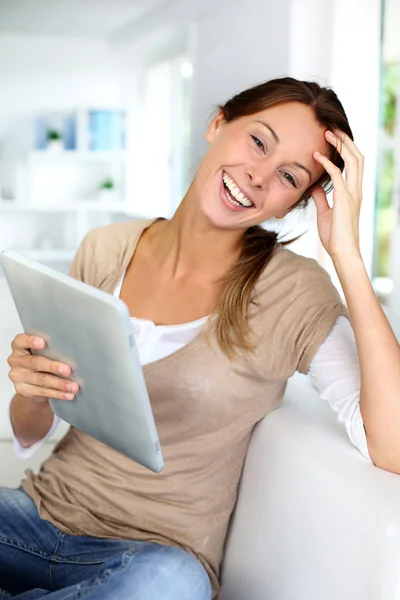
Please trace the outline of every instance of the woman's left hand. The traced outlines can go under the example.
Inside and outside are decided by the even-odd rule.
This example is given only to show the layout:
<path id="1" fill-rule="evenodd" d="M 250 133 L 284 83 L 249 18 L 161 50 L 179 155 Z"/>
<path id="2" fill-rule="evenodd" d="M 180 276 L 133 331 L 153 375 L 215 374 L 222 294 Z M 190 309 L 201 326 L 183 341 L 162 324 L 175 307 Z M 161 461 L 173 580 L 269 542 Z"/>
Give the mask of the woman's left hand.
<path id="1" fill-rule="evenodd" d="M 331 178 L 333 186 L 333 207 L 329 206 L 325 192 L 321 186 L 312 187 L 311 194 L 317 209 L 317 219 L 319 235 L 323 246 L 332 259 L 340 258 L 340 259 L 360 254 L 359 239 L 359 221 L 362 197 L 362 186 L 364 158 L 353 141 L 343 132 L 337 130 L 336 135 L 329 131 L 325 131 L 325 136 L 328 142 L 338 149 L 345 163 L 346 179 L 344 179 L 340 170 L 329 159 L 318 152 L 313 153 L 314 159 L 322 165 Z"/>

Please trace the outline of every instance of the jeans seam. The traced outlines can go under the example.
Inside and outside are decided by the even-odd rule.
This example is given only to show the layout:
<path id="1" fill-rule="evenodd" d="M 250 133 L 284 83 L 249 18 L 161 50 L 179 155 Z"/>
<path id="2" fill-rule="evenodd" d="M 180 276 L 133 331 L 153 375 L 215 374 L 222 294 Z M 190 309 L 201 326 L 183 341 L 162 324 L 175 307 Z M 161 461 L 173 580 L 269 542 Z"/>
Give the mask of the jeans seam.
<path id="1" fill-rule="evenodd" d="M 105 556 L 90 558 L 82 558 L 59 556 L 55 556 L 55 552 L 50 560 L 59 564 L 87 565 L 96 565 L 104 563 L 111 556 Z M 124 551 L 129 552 L 136 553 L 138 549 L 138 544 L 141 544 L 141 542 L 131 541 L 129 543 L 129 549 Z M 63 542 L 68 536 L 63 533 Z M 60 550 L 58 548 L 58 553 Z"/>
<path id="2" fill-rule="evenodd" d="M 65 534 L 61 531 L 60 530 L 57 536 L 57 541 L 52 555 L 50 559 L 50 571 L 49 575 L 51 583 L 55 586 L 56 576 L 56 568 L 58 564 L 57 557 L 57 555 L 62 544 L 65 536 Z"/>
<path id="3" fill-rule="evenodd" d="M 52 555 L 40 550 L 40 549 L 12 539 L 5 536 L 0 536 L 0 544 L 2 543 L 9 546 L 17 548 L 38 556 L 42 558 L 50 559 Z"/>
<path id="4" fill-rule="evenodd" d="M 76 600 L 84 596 L 93 591 L 94 588 L 98 588 L 101 584 L 107 583 L 107 580 L 115 574 L 125 569 L 130 560 L 134 555 L 135 553 L 131 551 L 126 551 L 122 556 L 121 563 L 118 568 L 110 569 L 107 568 L 102 576 L 94 578 L 92 585 L 88 586 L 82 587 L 78 584 L 79 588 L 67 596 L 66 596 L 61 600 Z"/>
<path id="5" fill-rule="evenodd" d="M 68 558 L 62 557 L 56 557 L 54 558 L 50 558 L 51 561 L 58 564 L 63 564 L 86 565 L 94 565 L 103 563 L 105 560 L 105 558 L 91 559 Z"/>

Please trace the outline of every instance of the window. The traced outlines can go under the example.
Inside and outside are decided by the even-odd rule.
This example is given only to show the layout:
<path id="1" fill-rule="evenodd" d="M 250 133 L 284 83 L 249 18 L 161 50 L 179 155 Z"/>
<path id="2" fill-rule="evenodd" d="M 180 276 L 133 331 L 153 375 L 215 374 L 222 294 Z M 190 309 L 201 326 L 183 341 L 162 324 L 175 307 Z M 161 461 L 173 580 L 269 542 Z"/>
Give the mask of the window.
<path id="1" fill-rule="evenodd" d="M 142 81 L 140 131 L 138 142 L 140 149 L 140 167 L 137 171 L 138 175 L 137 189 L 143 205 L 142 212 L 149 217 L 163 216 L 171 217 L 187 189 L 189 182 L 190 120 L 190 79 L 192 72 L 191 64 L 182 57 L 175 57 L 164 61 L 151 64 L 145 68 Z"/>
<path id="2" fill-rule="evenodd" d="M 387 2 L 384 6 L 384 17 L 382 59 L 381 108 L 381 126 L 375 214 L 375 244 L 373 274 L 373 281 L 375 290 L 382 304 L 387 304 L 393 288 L 393 242 L 396 224 L 396 209 L 400 178 L 400 108 L 399 104 L 400 92 L 400 45 L 398 41 L 396 24 L 400 18 L 400 11 L 395 2 Z"/>

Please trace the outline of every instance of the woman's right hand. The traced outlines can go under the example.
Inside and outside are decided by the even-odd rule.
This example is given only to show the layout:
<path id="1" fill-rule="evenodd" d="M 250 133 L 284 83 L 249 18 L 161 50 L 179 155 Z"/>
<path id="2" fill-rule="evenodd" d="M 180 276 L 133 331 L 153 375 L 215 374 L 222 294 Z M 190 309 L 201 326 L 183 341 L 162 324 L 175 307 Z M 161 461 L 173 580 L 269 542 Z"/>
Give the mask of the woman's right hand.
<path id="1" fill-rule="evenodd" d="M 67 379 L 71 374 L 71 368 L 66 364 L 51 360 L 39 355 L 32 355 L 31 350 L 43 349 L 46 343 L 44 339 L 36 336 L 32 336 L 24 333 L 16 336 L 11 344 L 12 352 L 8 359 L 8 363 L 10 367 L 9 376 L 14 385 L 15 391 L 19 394 L 40 403 L 47 402 L 49 398 L 65 400 L 73 400 L 79 389 L 79 385 Z"/>

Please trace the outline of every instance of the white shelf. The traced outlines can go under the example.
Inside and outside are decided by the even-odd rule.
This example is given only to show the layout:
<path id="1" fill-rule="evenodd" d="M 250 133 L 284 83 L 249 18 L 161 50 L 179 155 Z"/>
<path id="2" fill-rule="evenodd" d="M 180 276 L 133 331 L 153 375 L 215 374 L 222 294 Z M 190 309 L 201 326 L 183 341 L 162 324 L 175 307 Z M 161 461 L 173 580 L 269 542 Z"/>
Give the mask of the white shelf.
<path id="1" fill-rule="evenodd" d="M 72 204 L 68 205 L 35 205 L 35 204 L 12 202 L 11 201 L 6 203 L 7 202 L 0 203 L 0 214 L 27 214 L 31 213 L 33 214 L 38 212 L 41 213 L 47 213 L 51 214 L 56 213 L 75 213 L 77 209 L 75 205 Z"/>
<path id="2" fill-rule="evenodd" d="M 128 202 L 112 202 L 92 201 L 87 201 L 75 205 L 75 210 L 80 210 L 90 212 L 120 213 L 125 213 L 132 216 L 136 215 L 136 211 L 130 206 Z"/>
<path id="3" fill-rule="evenodd" d="M 75 253 L 73 250 L 57 249 L 50 250 L 28 249 L 15 249 L 15 251 L 34 260 L 41 262 L 69 262 L 73 260 Z"/>
<path id="4" fill-rule="evenodd" d="M 88 122 L 84 123 L 80 117 L 87 115 L 87 111 L 83 110 L 77 120 L 77 150 L 51 149 L 28 151 L 20 164 L 14 192 L 16 199 L 12 201 L 0 200 L 0 239 L 1 247 L 13 248 L 18 252 L 35 260 L 63 269 L 72 262 L 79 243 L 91 229 L 119 221 L 123 221 L 137 217 L 137 213 L 132 206 L 132 200 L 128 199 L 127 172 L 129 153 L 126 149 L 111 151 L 89 150 Z M 114 182 L 114 189 L 108 194 L 100 190 L 101 183 L 109 179 Z M 42 242 L 43 246 L 50 245 L 49 249 L 34 248 Z"/>
<path id="5" fill-rule="evenodd" d="M 96 212 L 105 213 L 125 213 L 129 215 L 136 214 L 132 207 L 126 202 L 103 202 L 94 200 L 92 201 L 86 201 L 67 204 L 54 205 L 11 202 L 0 202 L 0 214 L 23 214 L 46 213 L 50 214 L 59 213 Z"/>
<path id="6" fill-rule="evenodd" d="M 37 164 L 66 164 L 84 162 L 97 162 L 120 163 L 124 163 L 126 160 L 126 152 L 86 151 L 76 151 L 70 150 L 52 151 L 44 150 L 42 151 L 31 151 L 28 156 L 28 160 L 32 163 Z"/>

